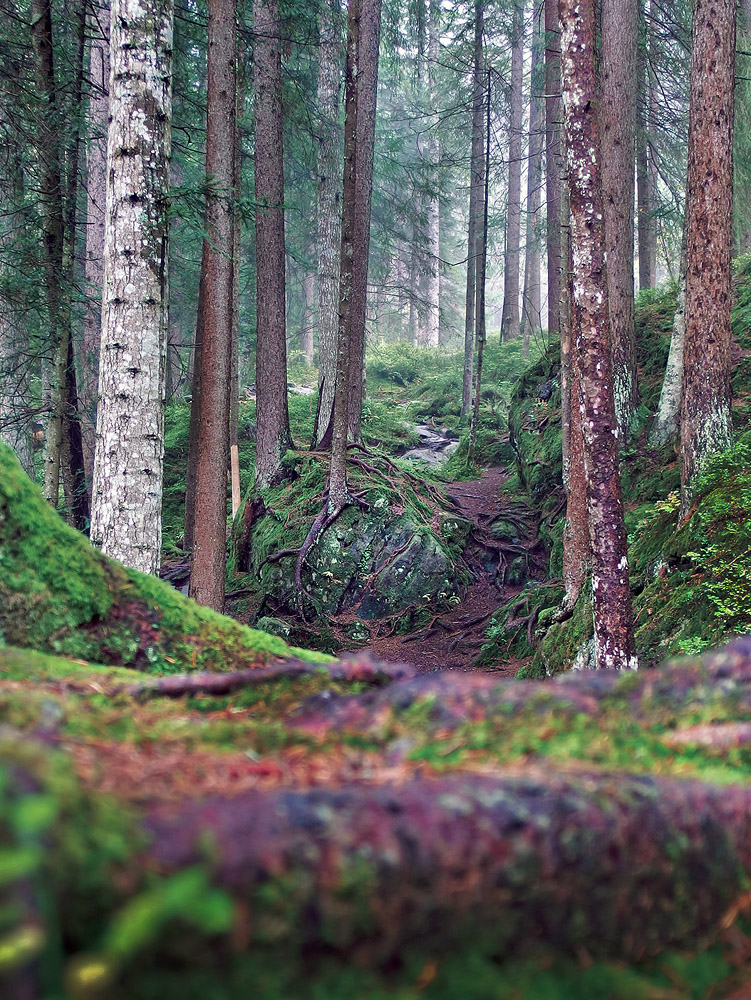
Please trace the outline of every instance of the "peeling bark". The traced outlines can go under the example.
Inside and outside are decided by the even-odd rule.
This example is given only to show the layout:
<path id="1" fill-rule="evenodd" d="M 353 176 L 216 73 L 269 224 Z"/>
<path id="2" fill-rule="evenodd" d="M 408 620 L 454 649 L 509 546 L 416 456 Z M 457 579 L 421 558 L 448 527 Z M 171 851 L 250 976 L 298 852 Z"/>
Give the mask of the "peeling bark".
<path id="1" fill-rule="evenodd" d="M 92 507 L 91 539 L 107 554 L 142 572 L 153 573 L 158 569 L 160 552 L 164 422 L 164 381 L 167 327 L 167 269 L 173 7 L 170 0 L 113 0 L 111 24 L 110 122 L 108 140 L 108 168 L 98 415 Z"/>
<path id="2" fill-rule="evenodd" d="M 577 324 L 576 355 L 587 495 L 587 517 L 590 542 L 596 658 L 598 669 L 635 669 L 637 665 L 634 642 L 625 527 L 619 468 L 618 431 L 613 400 L 603 208 L 600 143 L 596 107 L 595 32 L 594 0 L 560 0 L 559 6 L 562 31 L 562 84 L 566 148 L 569 176 L 572 232 L 573 296 Z"/>
<path id="3" fill-rule="evenodd" d="M 693 14 L 690 92 L 686 238 L 686 322 L 681 420 L 681 510 L 684 515 L 691 507 L 691 482 L 708 458 L 730 446 L 732 434 L 730 371 L 731 321 L 732 171 L 736 0 L 695 0 Z"/>

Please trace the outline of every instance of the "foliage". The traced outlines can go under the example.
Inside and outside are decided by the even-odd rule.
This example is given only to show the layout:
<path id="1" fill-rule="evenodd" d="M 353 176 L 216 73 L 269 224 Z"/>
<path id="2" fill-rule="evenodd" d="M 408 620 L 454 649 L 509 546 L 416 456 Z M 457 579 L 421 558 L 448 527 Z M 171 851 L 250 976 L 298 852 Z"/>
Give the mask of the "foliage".
<path id="1" fill-rule="evenodd" d="M 165 583 L 128 569 L 94 549 L 83 536 L 63 523 L 24 473 L 9 448 L 0 443 L 0 641 L 95 661 L 169 672 L 200 667 L 229 670 L 238 663 L 265 661 L 269 656 L 290 656 L 292 651 L 281 640 L 250 630 L 189 600 Z"/>

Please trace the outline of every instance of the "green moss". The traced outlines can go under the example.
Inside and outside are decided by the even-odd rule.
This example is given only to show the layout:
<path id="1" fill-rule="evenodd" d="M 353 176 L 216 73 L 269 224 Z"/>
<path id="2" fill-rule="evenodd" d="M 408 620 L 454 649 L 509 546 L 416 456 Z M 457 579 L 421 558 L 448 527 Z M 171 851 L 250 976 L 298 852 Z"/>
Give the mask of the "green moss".
<path id="1" fill-rule="evenodd" d="M 552 676 L 570 668 L 577 658 L 589 659 L 589 645 L 593 636 L 593 624 L 590 588 L 587 582 L 583 588 L 570 618 L 564 622 L 553 624 L 549 627 L 537 648 L 527 676 L 532 677 Z"/>
<path id="2" fill-rule="evenodd" d="M 230 669 L 266 660 L 270 657 L 297 655 L 317 660 L 324 657 L 291 648 L 279 639 L 251 630 L 228 618 L 201 607 L 157 579 L 127 569 L 94 549 L 83 536 L 63 523 L 21 469 L 10 449 L 0 444 L 0 637 L 6 643 L 98 662 L 169 672 L 195 668 Z"/>

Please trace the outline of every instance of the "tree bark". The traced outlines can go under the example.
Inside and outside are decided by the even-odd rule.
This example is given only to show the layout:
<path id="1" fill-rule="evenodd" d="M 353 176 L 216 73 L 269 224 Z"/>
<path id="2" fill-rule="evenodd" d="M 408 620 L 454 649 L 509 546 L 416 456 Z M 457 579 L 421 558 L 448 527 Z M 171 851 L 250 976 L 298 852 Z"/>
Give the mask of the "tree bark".
<path id="1" fill-rule="evenodd" d="M 357 100 L 355 144 L 356 167 L 355 174 L 355 206 L 353 222 L 353 236 L 354 254 L 352 262 L 351 301 L 349 312 L 349 349 L 348 432 L 350 440 L 360 443 L 363 389 L 367 292 L 376 108 L 381 17 L 381 0 L 361 0 L 361 12 L 358 38 L 356 80 Z"/>
<path id="2" fill-rule="evenodd" d="M 482 188 L 484 167 L 483 162 L 483 23 L 484 13 L 483 0 L 474 0 L 474 49 L 471 162 L 470 167 L 470 188 L 467 257 L 464 357 L 461 419 L 466 422 L 471 415 L 475 340 L 475 294 L 478 263 L 478 239 L 481 222 Z"/>
<path id="3" fill-rule="evenodd" d="M 476 441 L 479 424 L 479 413 L 481 394 L 483 361 L 486 338 L 486 278 L 489 198 L 490 133 L 491 83 L 490 69 L 488 70 L 485 82 L 486 91 L 485 100 L 485 124 L 482 203 L 482 218 L 480 227 L 477 254 L 476 299 L 475 311 L 476 321 L 477 363 L 474 384 L 472 417 L 470 427 L 468 454 L 470 462 L 474 462 Z"/>
<path id="4" fill-rule="evenodd" d="M 558 314 L 561 288 L 561 180 L 563 169 L 561 117 L 561 102 L 560 27 L 558 11 L 558 0 L 544 0 L 545 32 L 545 167 L 547 238 L 547 261 L 548 335 L 552 340 L 559 336 Z"/>
<path id="5" fill-rule="evenodd" d="M 96 15 L 90 18 L 91 37 L 89 59 L 88 143 L 86 169 L 86 222 L 84 274 L 87 292 L 80 363 L 81 379 L 79 397 L 80 397 L 85 470 L 88 483 L 92 481 L 95 444 L 99 352 L 101 335 L 101 317 L 103 262 L 105 229 L 107 131 L 109 114 L 109 79 L 110 75 L 109 32 L 110 12 L 108 3 L 96 10 Z"/>
<path id="6" fill-rule="evenodd" d="M 634 285 L 634 169 L 637 90 L 638 0 L 602 0 L 602 41 L 600 114 L 603 192 L 614 401 L 621 440 L 625 440 L 639 403 L 635 354 Z"/>
<path id="7" fill-rule="evenodd" d="M 167 323 L 167 274 L 173 5 L 170 0 L 115 0 L 112 5 L 110 103 L 103 301 L 91 538 L 107 554 L 142 572 L 155 573 L 159 567 L 164 433 L 164 377 Z"/>
<path id="8" fill-rule="evenodd" d="M 291 443 L 287 397 L 284 200 L 281 53 L 281 23 L 278 0 L 254 0 L 255 159 L 257 325 L 256 372 L 257 412 L 257 441 L 255 482 L 257 489 L 271 486 L 283 478 L 282 460 Z"/>
<path id="9" fill-rule="evenodd" d="M 637 59 L 637 97 L 636 142 L 637 208 L 638 253 L 639 265 L 639 289 L 654 287 L 655 281 L 652 269 L 652 245 L 654 241 L 654 221 L 652 217 L 651 190 L 649 167 L 649 101 L 651 72 L 648 67 L 648 57 L 653 54 L 647 50 L 649 33 L 646 24 L 647 0 L 642 0 L 641 9 L 642 30 L 640 35 Z"/>
<path id="10" fill-rule="evenodd" d="M 680 422 L 683 374 L 683 361 L 686 325 L 686 228 L 685 223 L 682 243 L 679 276 L 674 317 L 668 358 L 656 414 L 649 438 L 649 444 L 653 447 L 661 447 L 678 436 L 680 429 Z"/>
<path id="11" fill-rule="evenodd" d="M 598 669 L 637 668 L 634 641 L 624 515 L 620 481 L 617 430 L 613 396 L 610 348 L 600 143 L 596 107 L 595 30 L 594 0 L 560 0 L 559 8 L 562 31 L 562 85 L 566 150 L 569 176 L 572 230 L 573 298 L 577 327 L 575 350 L 579 386 L 591 561 L 596 660 Z"/>
<path id="12" fill-rule="evenodd" d="M 541 198 L 542 166 L 542 109 L 540 69 L 540 18 L 543 10 L 532 3 L 532 24 L 530 83 L 528 164 L 526 212 L 525 271 L 524 279 L 522 324 L 524 340 L 524 356 L 529 357 L 530 336 L 532 332 L 538 333 L 541 327 L 540 250 L 538 227 Z"/>
<path id="13" fill-rule="evenodd" d="M 234 222 L 235 216 L 234 196 L 236 129 L 236 5 L 234 0 L 209 0 L 207 79 L 206 177 L 209 184 L 206 207 L 206 235 L 204 245 L 205 283 L 203 309 L 200 406 L 197 446 L 195 513 L 190 585 L 190 595 L 200 604 L 222 611 L 224 606 L 227 520 L 227 471 L 229 463 L 229 437 L 232 366 Z"/>
<path id="14" fill-rule="evenodd" d="M 301 315 L 300 348 L 309 367 L 314 364 L 314 321 L 313 304 L 315 296 L 315 274 L 311 271 L 306 271 L 301 281 L 301 294 L 302 306 Z"/>
<path id="15" fill-rule="evenodd" d="M 186 466 L 186 479 L 183 551 L 192 556 L 194 538 L 198 442 L 198 432 L 201 408 L 200 402 L 201 390 L 202 348 L 204 313 L 205 266 L 206 242 L 204 241 L 199 281 L 195 333 L 191 355 L 192 359 L 192 369 L 187 461 Z"/>
<path id="16" fill-rule="evenodd" d="M 689 123 L 687 206 L 686 322 L 681 423 L 681 508 L 684 516 L 691 507 L 692 481 L 708 458 L 730 446 L 732 435 L 730 370 L 731 322 L 731 260 L 732 228 L 734 73 L 736 14 L 735 0 L 695 0 L 693 11 Z"/>
<path id="17" fill-rule="evenodd" d="M 522 135 L 524 42 L 524 32 L 522 0 L 514 0 L 511 35 L 512 56 L 511 63 L 508 187 L 503 311 L 501 325 L 501 337 L 504 341 L 518 338 L 520 333 L 519 300 L 520 225 L 521 215 L 521 157 Z"/>
<path id="18" fill-rule="evenodd" d="M 38 128 L 39 182 L 43 231 L 43 255 L 50 358 L 44 374 L 46 403 L 48 408 L 44 455 L 44 490 L 47 501 L 54 506 L 58 504 L 63 421 L 65 410 L 66 371 L 68 355 L 67 337 L 70 331 L 63 318 L 63 251 L 64 229 L 63 185 L 61 161 L 60 116 L 54 70 L 51 7 L 50 0 L 31 0 L 30 10 L 35 82 L 41 103 L 40 118 Z"/>
<path id="19" fill-rule="evenodd" d="M 425 145 L 428 164 L 429 187 L 425 194 L 425 205 L 427 248 L 425 291 L 425 346 L 433 348 L 438 347 L 440 342 L 440 147 L 438 131 L 440 120 L 437 114 L 430 122 Z M 434 115 L 438 104 L 437 82 L 440 56 L 439 25 L 439 6 L 436 0 L 428 0 L 428 86 L 431 111 Z"/>
<path id="20" fill-rule="evenodd" d="M 332 450 L 329 483 L 328 512 L 332 514 L 350 501 L 346 470 L 348 430 L 352 434 L 353 393 L 357 398 L 353 407 L 360 412 L 362 389 L 362 353 L 359 345 L 351 346 L 364 333 L 368 252 L 369 247 L 374 135 L 381 6 L 380 0 L 350 0 L 348 10 L 345 80 L 345 116 L 342 227 L 336 391 L 334 404 Z"/>
<path id="21" fill-rule="evenodd" d="M 563 479 L 566 498 L 566 517 L 563 539 L 562 575 L 564 586 L 564 598 L 561 609 L 562 616 L 568 615 L 574 608 L 585 582 L 589 563 L 589 545 L 586 482 L 580 404 L 581 387 L 579 360 L 575 354 L 581 318 L 575 307 L 572 287 L 573 273 L 571 254 L 570 227 L 567 219 L 569 202 L 568 182 L 563 180 L 561 188 L 563 213 L 567 220 L 561 226 L 561 242 L 562 260 L 567 263 L 562 275 L 559 320 L 561 351 L 561 410 L 563 465 Z"/>
<path id="22" fill-rule="evenodd" d="M 340 196 L 341 161 L 339 115 L 340 66 L 341 62 L 340 5 L 334 0 L 322 0 L 319 10 L 318 81 L 317 89 L 319 125 L 317 171 L 318 175 L 317 228 L 319 409 L 317 440 L 314 444 L 321 445 L 326 435 L 330 438 L 337 363 L 337 337 L 339 317 L 339 276 L 341 245 Z"/>

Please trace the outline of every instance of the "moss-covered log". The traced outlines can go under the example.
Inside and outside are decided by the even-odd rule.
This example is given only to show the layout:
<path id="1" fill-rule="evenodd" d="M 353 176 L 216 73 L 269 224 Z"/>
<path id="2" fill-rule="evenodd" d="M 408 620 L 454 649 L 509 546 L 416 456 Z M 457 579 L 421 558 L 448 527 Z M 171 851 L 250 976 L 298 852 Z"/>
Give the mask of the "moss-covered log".
<path id="1" fill-rule="evenodd" d="M 169 673 L 200 668 L 216 670 L 235 669 L 267 662 L 269 658 L 293 655 L 282 640 L 248 628 L 201 607 L 157 579 L 133 571 L 102 555 L 80 534 L 63 523 L 22 470 L 12 451 L 0 442 L 0 641 L 90 661 Z M 316 654 L 295 650 L 296 655 L 316 659 Z"/>
<path id="2" fill-rule="evenodd" d="M 522 773 L 492 777 L 459 775 L 378 788 L 349 787 L 299 792 L 254 792 L 229 800 L 218 799 L 150 816 L 147 826 L 154 839 L 148 854 L 168 873 L 204 860 L 207 831 L 211 832 L 218 881 L 249 904 L 256 943 L 290 939 L 296 945 L 353 950 L 381 961 L 416 943 L 431 950 L 473 942 L 503 956 L 542 946 L 570 951 L 585 947 L 590 954 L 639 958 L 672 944 L 684 944 L 719 929 L 722 919 L 744 893 L 751 870 L 751 789 L 614 774 L 555 774 L 529 768 Z"/>

